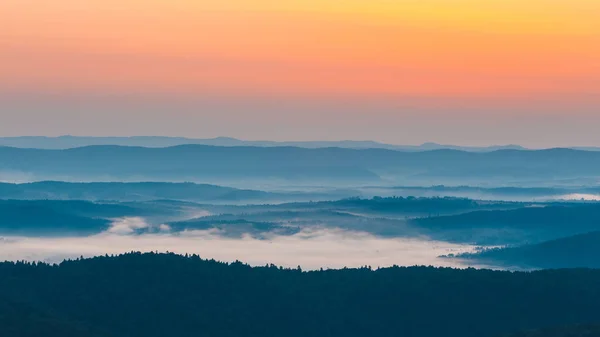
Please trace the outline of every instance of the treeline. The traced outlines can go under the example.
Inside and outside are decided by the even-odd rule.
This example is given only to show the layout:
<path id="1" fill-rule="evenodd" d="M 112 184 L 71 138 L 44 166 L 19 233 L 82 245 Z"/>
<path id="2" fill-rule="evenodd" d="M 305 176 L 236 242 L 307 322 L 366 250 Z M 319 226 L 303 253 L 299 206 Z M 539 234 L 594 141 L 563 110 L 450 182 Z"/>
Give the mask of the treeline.
<path id="1" fill-rule="evenodd" d="M 131 253 L 126 255 L 69 261 L 56 265 L 7 262 L 0 264 L 0 336 L 32 336 L 60 337 L 109 336 L 119 337 L 256 336 L 317 336 L 493 337 L 522 330 L 544 328 L 552 326 L 600 322 L 600 270 L 551 270 L 527 273 L 467 269 L 463 270 L 427 267 L 396 267 L 374 270 L 367 268 L 303 272 L 299 269 L 283 269 L 275 266 L 251 267 L 238 262 L 230 264 L 204 260 L 197 256 L 182 256 L 173 254 Z"/>

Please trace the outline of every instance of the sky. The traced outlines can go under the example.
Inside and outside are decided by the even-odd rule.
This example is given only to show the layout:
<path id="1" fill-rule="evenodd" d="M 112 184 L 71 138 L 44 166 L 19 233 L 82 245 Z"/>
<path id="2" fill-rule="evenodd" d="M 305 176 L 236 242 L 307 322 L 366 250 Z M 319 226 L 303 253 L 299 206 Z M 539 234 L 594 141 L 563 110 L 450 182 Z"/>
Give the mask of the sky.
<path id="1" fill-rule="evenodd" d="M 247 139 L 296 140 L 368 139 L 400 144 L 416 144 L 431 141 L 464 145 L 519 144 L 532 147 L 600 145 L 600 49 L 600 1 L 594 0 L 127 0 L 1 0 L 0 5 L 0 119 L 0 136 L 37 135 L 162 135 L 196 137 L 230 136 Z"/>

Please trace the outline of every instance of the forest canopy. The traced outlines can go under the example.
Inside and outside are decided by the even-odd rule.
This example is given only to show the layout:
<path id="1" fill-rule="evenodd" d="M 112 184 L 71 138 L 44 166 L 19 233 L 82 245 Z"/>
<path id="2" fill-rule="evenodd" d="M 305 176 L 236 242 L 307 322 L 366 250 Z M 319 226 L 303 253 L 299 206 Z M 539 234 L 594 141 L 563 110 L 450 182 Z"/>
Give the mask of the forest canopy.
<path id="1" fill-rule="evenodd" d="M 58 265 L 40 263 L 8 262 L 0 263 L 0 336 L 113 336 L 117 337 L 208 336 L 334 336 L 494 337 L 518 331 L 564 325 L 600 323 L 600 270 L 579 269 L 520 272 L 422 267 L 395 267 L 373 270 L 367 266 L 357 269 L 326 270 L 305 272 L 300 269 L 285 269 L 271 265 L 254 268 L 239 262 L 227 263 L 201 259 L 198 255 L 187 256 L 152 253 L 131 253 L 123 255 L 66 261 Z"/>

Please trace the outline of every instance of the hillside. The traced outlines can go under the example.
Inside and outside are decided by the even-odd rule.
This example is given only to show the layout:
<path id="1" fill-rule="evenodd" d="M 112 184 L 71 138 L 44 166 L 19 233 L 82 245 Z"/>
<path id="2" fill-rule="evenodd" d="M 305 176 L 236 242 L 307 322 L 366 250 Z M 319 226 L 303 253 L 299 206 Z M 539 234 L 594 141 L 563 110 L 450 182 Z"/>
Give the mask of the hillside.
<path id="1" fill-rule="evenodd" d="M 126 207 L 111 205 L 101 210 L 101 206 L 90 203 L 76 201 L 68 202 L 28 201 L 0 200 L 0 234 L 22 235 L 27 234 L 44 235 L 78 234 L 82 235 L 99 232 L 108 228 L 110 222 L 107 218 L 118 215 L 123 216 L 133 211 Z"/>
<path id="2" fill-rule="evenodd" d="M 66 262 L 56 266 L 42 264 L 6 263 L 0 265 L 0 336 L 34 336 L 25 332 L 35 327 L 46 330 L 43 335 L 49 337 L 107 335 L 116 337 L 217 336 L 321 336 L 492 337 L 515 331 L 543 328 L 552 326 L 600 322 L 600 270 L 562 270 L 519 273 L 483 270 L 459 270 L 424 267 L 399 268 L 395 267 L 373 271 L 367 268 L 305 272 L 282 269 L 272 266 L 253 268 L 240 263 L 228 264 L 202 260 L 198 256 L 185 257 L 172 254 L 145 254 L 134 253 L 115 257 L 104 257 Z"/>
<path id="3" fill-rule="evenodd" d="M 86 235 L 99 233 L 109 228 L 110 223 L 116 218 L 135 216 L 151 216 L 164 215 L 168 213 L 167 209 L 154 206 L 152 208 L 130 205 L 107 203 L 99 203 L 71 200 L 67 201 L 57 200 L 0 200 L 0 235 L 32 235 L 37 236 Z"/>
<path id="4" fill-rule="evenodd" d="M 497 265 L 527 268 L 600 268 L 600 231 L 592 232 L 531 245 L 516 247 L 487 250 L 479 253 L 461 255 L 460 258 L 476 260 Z"/>
<path id="5" fill-rule="evenodd" d="M 245 200 L 249 201 L 292 198 L 301 198 L 305 195 L 297 194 L 268 193 L 254 190 L 244 190 L 226 187 L 204 184 L 181 183 L 144 182 L 130 183 L 108 182 L 84 183 L 74 183 L 54 181 L 17 184 L 0 183 L 0 198 L 7 199 L 19 199 L 24 200 L 41 199 L 64 200 L 93 200 L 145 201 L 163 199 L 197 201 L 201 202 L 210 201 L 216 202 Z"/>
<path id="6" fill-rule="evenodd" d="M 421 218 L 412 220 L 411 224 L 426 231 L 433 237 L 450 241 L 471 242 L 483 245 L 499 245 L 529 242 L 539 242 L 596 230 L 600 230 L 600 203 L 550 203 L 550 204 L 506 210 L 490 210 L 476 211 L 455 215 Z"/>

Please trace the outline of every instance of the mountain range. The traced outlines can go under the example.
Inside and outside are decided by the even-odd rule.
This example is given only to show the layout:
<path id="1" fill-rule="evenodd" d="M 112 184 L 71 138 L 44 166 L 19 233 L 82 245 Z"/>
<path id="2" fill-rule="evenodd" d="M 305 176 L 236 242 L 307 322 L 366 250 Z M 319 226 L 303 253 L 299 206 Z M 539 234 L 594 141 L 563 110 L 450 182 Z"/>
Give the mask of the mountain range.
<path id="1" fill-rule="evenodd" d="M 466 184 L 472 185 L 517 183 L 532 186 L 536 184 L 566 184 L 595 185 L 600 178 L 600 152 L 565 149 L 533 150 L 502 150 L 478 153 L 453 150 L 438 150 L 418 152 L 410 152 L 381 149 L 306 148 L 290 147 L 223 147 L 200 145 L 183 145 L 163 148 L 112 146 L 91 146 L 62 150 L 27 149 L 7 147 L 0 147 L 0 181 L 29 181 L 52 180 L 75 181 L 188 181 L 235 186 L 236 182 L 244 183 L 285 181 L 289 183 L 317 185 L 387 183 L 430 185 L 439 184 L 455 185 Z"/>
<path id="2" fill-rule="evenodd" d="M 316 200 L 336 198 L 335 192 L 328 193 L 290 192 L 267 192 L 256 190 L 239 189 L 228 187 L 205 184 L 154 182 L 132 182 L 128 183 L 112 182 L 102 182 L 80 183 L 53 181 L 36 182 L 19 184 L 9 183 L 0 183 L 0 199 L 29 200 L 78 200 L 99 201 L 103 200 L 122 201 L 146 201 L 164 199 L 186 201 L 219 203 L 226 202 L 232 204 L 238 202 L 250 202 Z"/>
<path id="3" fill-rule="evenodd" d="M 443 149 L 450 149 L 475 152 L 486 152 L 504 149 L 526 149 L 517 145 L 490 146 L 486 147 L 444 145 L 431 142 L 418 145 L 395 145 L 372 141 L 356 141 L 352 140 L 332 141 L 258 141 L 244 140 L 228 137 L 220 137 L 205 139 L 178 137 L 144 136 L 122 137 L 83 137 L 66 135 L 57 137 L 32 136 L 10 137 L 0 137 L 0 146 L 5 146 L 21 148 L 54 149 L 65 149 L 96 145 L 108 145 L 154 147 L 165 147 L 194 144 L 198 145 L 274 147 L 288 146 L 306 148 L 321 148 L 332 147 L 362 149 L 372 148 L 407 151 L 423 151 Z"/>

